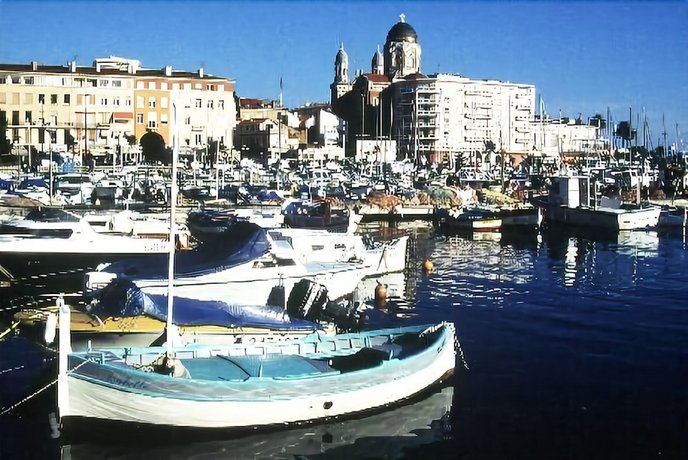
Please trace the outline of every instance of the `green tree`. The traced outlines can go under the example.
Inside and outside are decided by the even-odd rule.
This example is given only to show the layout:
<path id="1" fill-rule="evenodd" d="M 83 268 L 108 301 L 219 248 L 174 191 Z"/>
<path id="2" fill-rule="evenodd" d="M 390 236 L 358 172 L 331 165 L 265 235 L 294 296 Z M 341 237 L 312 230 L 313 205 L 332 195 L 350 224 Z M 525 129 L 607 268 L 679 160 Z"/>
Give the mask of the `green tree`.
<path id="1" fill-rule="evenodd" d="M 149 131 L 141 137 L 140 143 L 144 160 L 149 163 L 166 162 L 167 156 L 167 151 L 164 139 L 159 133 L 153 131 Z"/>
<path id="2" fill-rule="evenodd" d="M 211 165 L 216 163 L 218 155 L 219 147 L 220 149 L 219 141 L 209 138 L 208 141 L 208 161 L 209 161 Z"/>
<path id="3" fill-rule="evenodd" d="M 65 137 L 65 139 L 68 150 L 74 151 L 74 147 L 77 144 L 75 139 L 68 130 Z"/>
<path id="4" fill-rule="evenodd" d="M 11 142 L 7 135 L 8 122 L 4 111 L 0 111 L 0 155 L 8 155 L 11 151 Z"/>

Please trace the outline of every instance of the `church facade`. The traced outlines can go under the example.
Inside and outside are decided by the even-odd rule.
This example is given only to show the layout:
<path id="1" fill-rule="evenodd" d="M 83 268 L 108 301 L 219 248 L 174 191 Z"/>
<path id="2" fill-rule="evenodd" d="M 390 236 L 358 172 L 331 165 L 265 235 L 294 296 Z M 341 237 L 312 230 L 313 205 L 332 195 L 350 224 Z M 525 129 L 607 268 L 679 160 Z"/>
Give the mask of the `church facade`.
<path id="1" fill-rule="evenodd" d="M 476 160 L 480 163 L 498 161 L 497 156 L 502 151 L 512 156 L 525 156 L 533 150 L 533 122 L 535 115 L 535 86 L 527 84 L 518 84 L 493 80 L 477 80 L 454 74 L 438 74 L 424 75 L 421 71 L 421 48 L 416 31 L 401 14 L 400 20 L 388 32 L 382 53 L 378 50 L 374 53 L 369 74 L 358 71 L 350 83 L 348 77 L 348 57 L 342 45 L 335 59 L 335 77 L 331 87 L 331 102 L 333 111 L 347 122 L 347 153 L 352 156 L 356 151 L 356 142 L 375 140 L 396 142 L 398 158 L 432 162 Z"/>

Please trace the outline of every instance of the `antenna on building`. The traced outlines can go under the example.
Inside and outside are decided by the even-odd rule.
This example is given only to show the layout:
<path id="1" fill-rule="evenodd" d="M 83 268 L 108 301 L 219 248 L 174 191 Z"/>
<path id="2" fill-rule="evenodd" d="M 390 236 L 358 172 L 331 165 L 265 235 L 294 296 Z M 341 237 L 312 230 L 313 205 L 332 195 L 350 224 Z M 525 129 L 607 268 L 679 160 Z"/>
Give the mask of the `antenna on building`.
<path id="1" fill-rule="evenodd" d="M 280 89 L 279 98 L 279 106 L 282 107 L 283 107 L 283 78 L 284 77 L 280 76 L 279 85 Z"/>

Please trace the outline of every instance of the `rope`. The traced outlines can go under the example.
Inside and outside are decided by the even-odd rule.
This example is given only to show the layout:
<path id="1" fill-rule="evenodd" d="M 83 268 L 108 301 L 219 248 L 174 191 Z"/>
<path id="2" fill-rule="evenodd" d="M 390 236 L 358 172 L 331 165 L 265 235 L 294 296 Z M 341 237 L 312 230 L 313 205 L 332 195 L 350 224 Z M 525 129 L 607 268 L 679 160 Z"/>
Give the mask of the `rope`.
<path id="1" fill-rule="evenodd" d="M 29 280 L 32 280 L 46 278 L 53 276 L 65 275 L 82 273 L 90 269 L 78 268 L 80 269 L 75 269 L 48 273 L 33 275 L 14 279 L 18 282 Z"/>
<path id="2" fill-rule="evenodd" d="M 15 370 L 19 370 L 25 368 L 25 366 L 23 365 L 12 368 L 4 369 L 5 370 L 0 370 L 0 375 L 5 373 L 15 371 Z"/>
<path id="3" fill-rule="evenodd" d="M 7 328 L 4 332 L 0 333 L 0 340 L 1 340 L 14 329 L 21 323 L 19 321 L 15 321 L 9 328 Z"/>
<path id="4" fill-rule="evenodd" d="M 51 382 L 25 398 L 3 410 L 0 412 L 0 416 L 4 415 L 15 409 L 24 403 L 41 393 L 56 383 L 58 379 L 56 379 Z"/>
<path id="5" fill-rule="evenodd" d="M 52 386 L 59 380 L 56 377 L 56 379 L 19 401 L 11 406 L 5 408 L 0 412 L 0 416 L 4 415 L 12 411 L 18 407 L 41 393 Z M 76 370 L 80 367 L 89 362 L 88 360 L 83 362 L 68 372 L 72 372 Z"/>

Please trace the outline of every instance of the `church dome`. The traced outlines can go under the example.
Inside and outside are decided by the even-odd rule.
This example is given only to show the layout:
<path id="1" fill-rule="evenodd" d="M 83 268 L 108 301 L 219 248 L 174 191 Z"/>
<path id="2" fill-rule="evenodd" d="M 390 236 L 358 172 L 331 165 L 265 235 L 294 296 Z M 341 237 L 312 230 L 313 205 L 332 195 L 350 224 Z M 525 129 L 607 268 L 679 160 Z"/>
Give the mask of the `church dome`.
<path id="1" fill-rule="evenodd" d="M 387 35 L 387 42 L 393 41 L 397 42 L 402 41 L 417 41 L 417 34 L 414 28 L 410 24 L 406 23 L 403 15 L 402 14 L 400 22 L 396 23 L 389 31 Z"/>
<path id="2" fill-rule="evenodd" d="M 336 55 L 336 61 L 339 62 L 348 63 L 348 56 L 342 45 L 341 46 Z"/>

